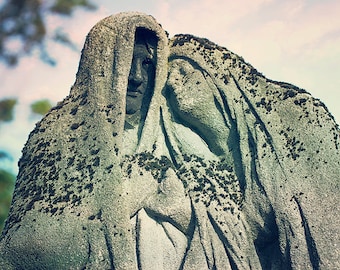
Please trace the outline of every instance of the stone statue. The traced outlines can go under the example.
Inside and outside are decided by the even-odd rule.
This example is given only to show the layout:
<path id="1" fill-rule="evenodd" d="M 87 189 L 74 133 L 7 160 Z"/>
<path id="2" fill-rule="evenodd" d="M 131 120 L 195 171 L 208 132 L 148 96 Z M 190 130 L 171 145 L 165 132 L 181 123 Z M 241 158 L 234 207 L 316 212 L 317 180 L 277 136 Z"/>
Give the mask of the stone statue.
<path id="1" fill-rule="evenodd" d="M 207 40 L 188 35 L 177 35 L 169 41 L 165 32 L 152 17 L 139 13 L 122 13 L 103 19 L 90 31 L 85 43 L 75 83 L 68 97 L 56 107 L 35 127 L 24 149 L 11 210 L 0 241 L 0 269 L 335 269 L 340 268 L 338 214 L 339 196 L 339 129 L 324 105 L 305 91 L 289 84 L 271 81 L 258 72 L 240 57 Z"/>
<path id="2" fill-rule="evenodd" d="M 183 182 L 193 186 L 187 189 L 189 196 L 203 202 L 206 206 L 207 215 L 205 219 L 211 223 L 212 231 L 216 232 L 224 247 L 207 252 L 212 257 L 207 257 L 208 269 L 226 269 L 228 264 L 233 269 L 339 269 L 340 257 L 337 248 L 340 242 L 338 225 L 339 185 L 340 171 L 339 160 L 339 129 L 333 118 L 322 103 L 303 90 L 289 84 L 271 81 L 258 72 L 240 57 L 209 41 L 188 35 L 178 35 L 170 41 L 171 52 L 169 58 L 169 74 L 166 86 L 166 94 L 174 120 L 168 122 L 167 133 L 177 163 L 190 168 L 194 175 Z M 194 149 L 192 145 L 200 145 L 192 139 L 186 140 L 192 132 L 196 133 L 222 165 L 229 168 L 230 176 L 224 172 L 220 179 L 215 169 L 212 179 L 209 171 L 202 169 L 201 159 L 206 163 L 210 158 Z M 229 188 L 224 187 L 231 179 L 236 179 L 241 195 L 234 195 Z M 225 250 L 230 263 L 218 264 L 216 250 Z M 222 207 L 228 197 L 237 204 Z M 206 239 L 211 242 L 210 246 L 215 247 L 211 232 Z M 206 209 L 192 202 L 193 208 Z M 185 154 L 192 158 L 182 159 Z M 195 175 L 204 175 L 202 180 Z"/>

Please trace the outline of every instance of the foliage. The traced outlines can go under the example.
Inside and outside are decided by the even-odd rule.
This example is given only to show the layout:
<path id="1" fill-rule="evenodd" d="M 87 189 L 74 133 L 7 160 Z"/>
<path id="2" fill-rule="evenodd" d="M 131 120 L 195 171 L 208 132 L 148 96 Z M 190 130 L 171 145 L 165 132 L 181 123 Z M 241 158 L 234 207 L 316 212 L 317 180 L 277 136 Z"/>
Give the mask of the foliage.
<path id="1" fill-rule="evenodd" d="M 73 11 L 77 8 L 82 7 L 93 11 L 96 7 L 87 0 L 52 0 L 48 1 L 34 0 L 6 0 L 0 9 L 0 60 L 3 60 L 7 65 L 12 66 L 16 65 L 20 57 L 31 54 L 34 49 L 38 49 L 40 56 L 43 61 L 53 65 L 55 62 L 49 55 L 45 47 L 46 41 L 49 39 L 69 45 L 72 43 L 65 33 L 60 34 L 60 28 L 57 33 L 49 35 L 46 25 L 46 16 L 52 15 L 67 16 L 71 16 Z"/>
<path id="2" fill-rule="evenodd" d="M 14 190 L 15 176 L 12 174 L 0 168 L 0 233 L 2 231 L 5 219 L 6 219 L 8 214 L 12 198 L 13 190 Z M 4 99 L 0 101 L 0 123 L 2 122 L 9 121 L 13 120 L 13 109 L 18 100 L 15 99 Z M 12 157 L 6 152 L 0 149 L 0 160 L 7 159 L 12 160 Z"/>
<path id="3" fill-rule="evenodd" d="M 13 109 L 17 102 L 17 99 L 12 98 L 8 98 L 0 101 L 0 124 L 3 120 L 3 122 L 8 122 L 12 120 L 13 120 Z"/>
<path id="4" fill-rule="evenodd" d="M 0 232 L 2 231 L 4 224 L 4 222 L 7 217 L 9 210 L 12 198 L 14 188 L 15 180 L 15 176 L 12 174 L 2 169 L 0 169 Z"/>
<path id="5" fill-rule="evenodd" d="M 51 11 L 61 14 L 67 15 L 71 15 L 75 7 L 80 6 L 90 9 L 96 9 L 96 6 L 86 0 L 56 0 L 54 4 L 51 8 Z"/>
<path id="6" fill-rule="evenodd" d="M 45 99 L 41 100 L 39 100 L 31 104 L 31 108 L 32 112 L 41 115 L 45 115 L 52 107 L 52 105 L 49 100 Z"/>
<path id="7" fill-rule="evenodd" d="M 3 159 L 7 158 L 5 159 L 11 159 L 11 157 L 7 152 L 0 150 L 0 160 Z"/>

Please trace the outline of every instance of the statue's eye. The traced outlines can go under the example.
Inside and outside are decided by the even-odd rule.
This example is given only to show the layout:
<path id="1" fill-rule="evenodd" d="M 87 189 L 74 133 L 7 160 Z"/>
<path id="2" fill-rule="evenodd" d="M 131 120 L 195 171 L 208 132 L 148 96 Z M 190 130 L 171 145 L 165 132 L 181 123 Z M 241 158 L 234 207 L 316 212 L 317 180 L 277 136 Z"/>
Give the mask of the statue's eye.
<path id="1" fill-rule="evenodd" d="M 142 63 L 144 67 L 145 66 L 149 66 L 154 64 L 153 63 L 151 59 L 147 57 L 147 58 L 144 59 Z"/>

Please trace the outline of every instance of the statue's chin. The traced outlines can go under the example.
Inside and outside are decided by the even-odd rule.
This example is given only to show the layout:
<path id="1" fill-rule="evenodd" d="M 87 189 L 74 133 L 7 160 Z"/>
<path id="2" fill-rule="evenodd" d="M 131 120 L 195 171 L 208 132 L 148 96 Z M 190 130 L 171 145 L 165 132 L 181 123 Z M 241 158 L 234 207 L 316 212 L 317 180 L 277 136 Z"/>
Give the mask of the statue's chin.
<path id="1" fill-rule="evenodd" d="M 136 110 L 136 106 L 133 102 L 129 102 L 127 99 L 126 106 L 126 113 L 127 115 L 131 115 L 135 113 L 136 113 L 137 109 Z"/>
<path id="2" fill-rule="evenodd" d="M 129 115 L 134 115 L 132 114 L 136 113 L 136 110 L 129 109 L 131 110 L 127 109 L 126 110 L 126 114 Z"/>
<path id="3" fill-rule="evenodd" d="M 130 115 L 134 114 L 141 109 L 142 101 L 141 97 L 134 97 L 127 95 L 126 98 L 126 114 Z"/>

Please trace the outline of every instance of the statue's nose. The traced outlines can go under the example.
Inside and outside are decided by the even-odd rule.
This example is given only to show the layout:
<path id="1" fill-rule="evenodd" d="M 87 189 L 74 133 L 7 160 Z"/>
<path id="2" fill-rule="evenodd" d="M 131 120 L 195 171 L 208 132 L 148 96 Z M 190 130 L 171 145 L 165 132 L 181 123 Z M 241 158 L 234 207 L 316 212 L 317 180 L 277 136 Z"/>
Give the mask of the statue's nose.
<path id="1" fill-rule="evenodd" d="M 132 64 L 129 76 L 129 81 L 136 85 L 140 85 L 141 84 L 143 79 L 142 74 L 142 69 L 140 61 L 136 61 L 134 60 Z"/>

